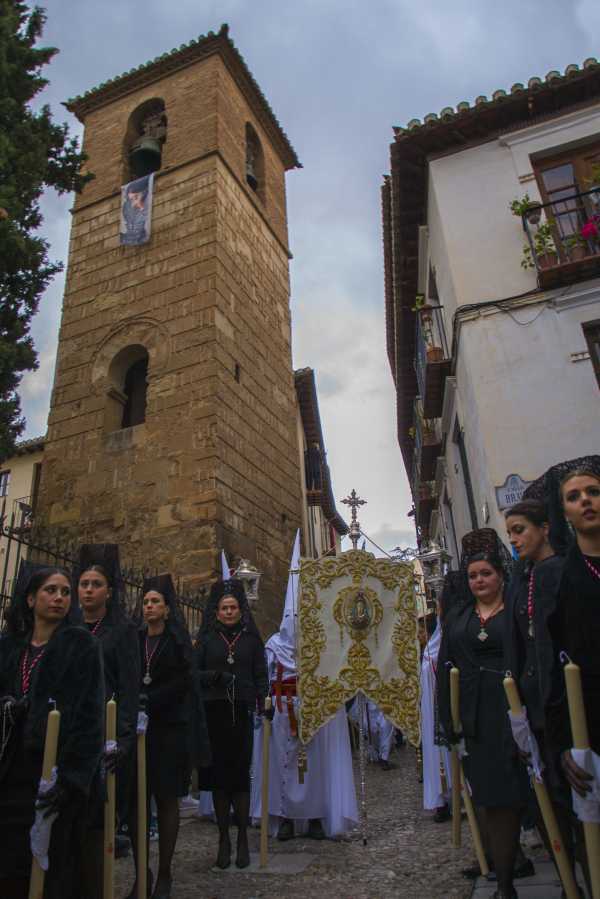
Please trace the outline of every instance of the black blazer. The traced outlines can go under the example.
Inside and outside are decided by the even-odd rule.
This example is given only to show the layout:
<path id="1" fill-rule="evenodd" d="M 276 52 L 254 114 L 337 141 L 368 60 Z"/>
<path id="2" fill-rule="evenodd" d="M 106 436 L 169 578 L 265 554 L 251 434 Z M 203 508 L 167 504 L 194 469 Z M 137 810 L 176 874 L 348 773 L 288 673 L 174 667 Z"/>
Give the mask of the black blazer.
<path id="1" fill-rule="evenodd" d="M 264 646 L 259 636 L 244 630 L 234 648 L 234 664 L 229 665 L 227 661 L 228 649 L 217 629 L 203 634 L 195 652 L 195 664 L 200 676 L 205 700 L 225 699 L 227 695 L 226 687 L 222 686 L 215 675 L 226 673 L 235 675 L 235 698 L 253 708 L 258 704 L 261 709 L 268 694 L 269 686 Z"/>
<path id="2" fill-rule="evenodd" d="M 544 709 L 550 698 L 552 691 L 556 658 L 548 623 L 556 608 L 564 565 L 564 557 L 553 556 L 535 565 L 534 576 L 534 621 L 535 649 L 538 695 L 534 708 L 528 710 L 530 720 L 534 723 L 543 721 Z M 506 592 L 505 601 L 505 666 L 518 684 L 524 673 L 526 653 L 526 645 L 518 619 L 520 615 L 519 608 L 526 607 L 529 585 L 530 565 L 519 563 L 515 567 Z"/>
<path id="3" fill-rule="evenodd" d="M 126 752 L 132 752 L 135 746 L 138 708 L 139 701 L 140 662 L 139 642 L 137 628 L 129 618 L 115 623 L 108 621 L 102 623 L 97 634 L 97 638 L 101 644 L 104 664 L 105 692 L 107 701 L 114 697 L 117 703 L 117 738 L 121 748 Z"/>
<path id="4" fill-rule="evenodd" d="M 150 669 L 151 684 L 143 684 L 143 678 L 146 673 L 145 646 L 146 642 L 146 629 L 139 630 L 140 684 L 140 693 L 146 696 L 146 708 L 152 727 L 171 725 L 188 724 L 190 720 L 190 695 L 192 687 L 191 652 L 191 641 L 189 654 L 184 651 L 184 647 L 176 642 L 175 638 L 168 628 L 164 632 L 153 656 Z"/>
<path id="5" fill-rule="evenodd" d="M 104 717 L 105 707 L 103 667 L 99 644 L 85 628 L 66 625 L 56 631 L 49 642 L 43 656 L 33 671 L 28 699 L 29 703 L 23 730 L 23 743 L 26 750 L 42 758 L 43 754 L 48 714 L 52 707 L 49 700 L 54 700 L 61 715 L 57 758 L 58 778 L 60 782 L 87 795 L 98 767 L 103 748 Z M 23 653 L 27 645 L 27 638 L 4 635 L 0 640 L 0 696 L 10 695 L 21 696 L 20 669 Z"/>

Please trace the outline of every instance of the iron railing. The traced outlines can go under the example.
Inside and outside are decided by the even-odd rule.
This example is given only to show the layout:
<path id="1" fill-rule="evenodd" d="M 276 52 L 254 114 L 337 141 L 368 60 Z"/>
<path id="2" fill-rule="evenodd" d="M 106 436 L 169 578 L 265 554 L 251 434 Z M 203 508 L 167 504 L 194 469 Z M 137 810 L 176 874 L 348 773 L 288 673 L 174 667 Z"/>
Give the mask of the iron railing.
<path id="1" fill-rule="evenodd" d="M 538 273 L 547 269 L 600 256 L 600 187 L 595 187 L 589 190 L 573 193 L 566 190 L 547 203 L 537 204 L 524 212 L 522 216 L 523 228 L 527 237 L 522 264 L 526 268 L 536 268 Z"/>
<path id="2" fill-rule="evenodd" d="M 426 368 L 428 361 L 439 361 L 449 358 L 449 350 L 446 337 L 441 305 L 423 307 L 417 310 L 416 322 L 415 367 L 420 396 L 424 398 L 426 389 Z"/>
<path id="3" fill-rule="evenodd" d="M 5 614 L 12 597 L 21 561 L 25 559 L 62 568 L 71 573 L 75 566 L 77 555 L 77 544 L 57 532 L 37 527 L 23 527 L 23 510 L 19 504 L 22 500 L 15 500 L 11 515 L 0 514 L 0 631 L 4 624 Z M 121 569 L 126 603 L 129 614 L 133 617 L 141 617 L 144 578 L 160 573 L 150 567 L 138 567 L 124 564 Z M 198 593 L 189 592 L 178 579 L 175 585 L 177 592 L 177 602 L 192 635 L 200 625 L 207 588 L 201 588 Z"/>

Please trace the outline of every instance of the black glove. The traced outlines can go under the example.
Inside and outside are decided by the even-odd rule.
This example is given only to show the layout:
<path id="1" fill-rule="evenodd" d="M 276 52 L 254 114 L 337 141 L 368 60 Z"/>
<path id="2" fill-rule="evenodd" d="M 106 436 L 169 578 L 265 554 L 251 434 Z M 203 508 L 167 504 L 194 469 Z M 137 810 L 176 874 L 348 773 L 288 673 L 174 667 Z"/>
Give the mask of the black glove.
<path id="1" fill-rule="evenodd" d="M 142 691 L 139 696 L 139 711 L 147 712 L 148 702 L 148 695 Z"/>
<path id="2" fill-rule="evenodd" d="M 114 773 L 120 765 L 126 754 L 125 751 L 121 745 L 117 743 L 117 745 L 113 750 L 104 752 L 103 760 L 106 773 Z"/>
<path id="3" fill-rule="evenodd" d="M 216 672 L 216 679 L 215 684 L 219 686 L 227 688 L 229 686 L 235 681 L 235 675 L 227 671 L 220 672 Z"/>
<path id="4" fill-rule="evenodd" d="M 274 717 L 275 711 L 275 706 L 272 704 L 269 709 L 263 708 L 261 713 L 264 718 L 270 721 L 272 721 Z"/>
<path id="5" fill-rule="evenodd" d="M 61 783 L 57 782 L 54 786 L 50 788 L 47 792 L 39 796 L 36 801 L 36 808 L 43 811 L 43 818 L 46 819 L 54 814 L 59 814 L 69 804 L 71 797 L 71 791 Z"/>

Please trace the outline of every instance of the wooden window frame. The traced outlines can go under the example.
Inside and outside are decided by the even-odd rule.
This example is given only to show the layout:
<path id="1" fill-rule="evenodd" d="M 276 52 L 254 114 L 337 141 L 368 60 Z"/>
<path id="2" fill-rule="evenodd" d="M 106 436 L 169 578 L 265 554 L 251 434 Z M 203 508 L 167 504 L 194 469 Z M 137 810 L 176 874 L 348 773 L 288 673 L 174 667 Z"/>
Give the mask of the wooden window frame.
<path id="1" fill-rule="evenodd" d="M 11 472 L 10 469 L 0 469 L 0 498 L 7 497 L 10 485 L 10 476 Z"/>
<path id="2" fill-rule="evenodd" d="M 600 319 L 594 320 L 582 323 L 582 328 L 587 345 L 599 389 L 600 387 Z"/>
<path id="3" fill-rule="evenodd" d="M 598 156 L 598 161 L 600 165 L 600 142 L 595 142 L 578 147 L 574 147 L 555 155 L 532 160 L 532 165 L 542 200 L 544 204 L 553 202 L 546 190 L 543 180 L 542 175 L 545 170 L 554 168 L 569 163 L 573 165 L 575 173 L 575 178 L 581 192 L 585 190 L 585 179 L 589 177 L 590 170 L 584 159 L 591 156 Z"/>

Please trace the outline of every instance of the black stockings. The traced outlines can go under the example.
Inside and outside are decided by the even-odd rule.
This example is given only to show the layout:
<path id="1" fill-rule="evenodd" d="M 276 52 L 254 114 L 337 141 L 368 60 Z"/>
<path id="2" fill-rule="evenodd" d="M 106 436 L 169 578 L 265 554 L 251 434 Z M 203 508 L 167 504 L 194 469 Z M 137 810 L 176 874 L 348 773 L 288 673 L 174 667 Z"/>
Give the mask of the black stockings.
<path id="1" fill-rule="evenodd" d="M 219 868 L 227 868 L 230 863 L 231 848 L 229 834 L 229 824 L 231 800 L 229 794 L 223 790 L 213 790 L 213 801 L 219 832 L 219 846 L 216 864 Z"/>
<path id="2" fill-rule="evenodd" d="M 247 867 L 250 862 L 247 833 L 247 829 L 249 822 L 250 792 L 238 792 L 230 794 L 223 790 L 213 790 L 213 801 L 219 829 L 219 849 L 216 863 L 219 868 L 226 868 L 230 863 L 231 846 L 229 834 L 230 810 L 232 804 L 238 829 L 236 865 L 241 868 Z"/>
<path id="3" fill-rule="evenodd" d="M 171 879 L 171 865 L 177 839 L 179 827 L 179 806 L 177 797 L 171 797 L 156 800 L 159 838 L 159 859 L 158 882 Z"/>
<path id="4" fill-rule="evenodd" d="M 485 811 L 492 858 L 494 862 L 500 896 L 504 899 L 511 899 L 513 888 L 513 874 L 519 846 L 521 811 L 520 807 L 487 807 Z"/>

